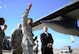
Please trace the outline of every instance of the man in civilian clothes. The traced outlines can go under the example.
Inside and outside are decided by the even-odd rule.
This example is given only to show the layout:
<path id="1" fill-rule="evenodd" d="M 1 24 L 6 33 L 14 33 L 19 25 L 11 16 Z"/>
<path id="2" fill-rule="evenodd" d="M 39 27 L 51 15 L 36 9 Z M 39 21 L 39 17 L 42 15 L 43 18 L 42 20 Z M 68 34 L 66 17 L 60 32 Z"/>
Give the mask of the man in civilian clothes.
<path id="1" fill-rule="evenodd" d="M 51 34 L 47 32 L 48 30 L 47 26 L 44 26 L 43 29 L 44 33 L 41 34 L 40 37 L 42 45 L 41 48 L 42 54 L 53 54 L 53 49 L 52 51 L 53 47 L 52 46 L 54 41 Z"/>

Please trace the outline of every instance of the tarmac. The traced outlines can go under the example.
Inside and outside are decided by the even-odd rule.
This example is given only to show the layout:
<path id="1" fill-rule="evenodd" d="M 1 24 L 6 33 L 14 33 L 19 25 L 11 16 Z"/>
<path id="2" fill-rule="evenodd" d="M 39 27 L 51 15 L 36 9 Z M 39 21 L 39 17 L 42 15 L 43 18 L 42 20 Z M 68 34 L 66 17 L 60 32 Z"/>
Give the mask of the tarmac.
<path id="1" fill-rule="evenodd" d="M 60 53 L 62 52 L 58 49 L 54 49 L 53 52 L 54 50 L 54 54 L 69 54 L 71 53 Z M 11 50 L 7 51 L 9 50 L 3 50 L 3 54 L 12 54 L 12 51 Z M 79 49 L 73 49 L 73 52 L 71 54 L 79 54 Z M 38 54 L 41 54 L 41 51 L 39 51 Z"/>

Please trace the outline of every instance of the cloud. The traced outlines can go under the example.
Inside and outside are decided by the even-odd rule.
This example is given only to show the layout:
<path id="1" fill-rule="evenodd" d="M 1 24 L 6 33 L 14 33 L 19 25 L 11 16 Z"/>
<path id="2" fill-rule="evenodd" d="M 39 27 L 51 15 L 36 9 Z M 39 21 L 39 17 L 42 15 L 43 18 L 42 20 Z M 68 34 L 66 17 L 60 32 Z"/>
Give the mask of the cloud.
<path id="1" fill-rule="evenodd" d="M 5 3 L 4 5 L 3 2 L 0 1 L 0 9 L 5 8 L 6 8 L 6 7 Z"/>
<path id="2" fill-rule="evenodd" d="M 0 9 L 2 9 L 2 6 L 0 6 Z"/>
<path id="3" fill-rule="evenodd" d="M 0 0 L 0 9 L 2 9 L 2 2 Z"/>

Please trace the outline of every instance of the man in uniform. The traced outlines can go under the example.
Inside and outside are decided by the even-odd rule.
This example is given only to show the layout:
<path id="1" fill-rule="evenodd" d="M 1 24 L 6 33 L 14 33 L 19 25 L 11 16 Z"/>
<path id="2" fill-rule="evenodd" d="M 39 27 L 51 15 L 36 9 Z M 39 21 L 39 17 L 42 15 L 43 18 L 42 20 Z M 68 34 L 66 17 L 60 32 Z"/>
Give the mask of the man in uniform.
<path id="1" fill-rule="evenodd" d="M 7 25 L 5 24 L 4 25 L 3 24 L 1 28 L 2 32 L 3 36 L 4 34 L 2 44 L 2 49 L 4 49 L 4 43 L 3 45 L 5 38 L 6 34 L 5 36 L 5 30 L 7 29 Z"/>
<path id="2" fill-rule="evenodd" d="M 2 49 L 3 44 L 3 40 L 5 36 L 1 28 L 1 25 L 4 25 L 5 21 L 4 18 L 0 18 L 0 54 L 2 54 L 2 51 L 3 47 Z"/>
<path id="3" fill-rule="evenodd" d="M 23 26 L 22 30 L 23 34 L 22 44 L 23 50 L 23 54 L 33 54 L 33 46 L 34 42 L 33 44 L 33 38 L 32 27 L 31 27 L 33 23 L 33 22 L 32 18 L 28 18 L 28 14 L 30 10 L 30 9 L 32 6 L 31 2 L 28 6 L 28 7 L 24 13 L 23 18 L 23 24 L 22 28 Z"/>
<path id="4" fill-rule="evenodd" d="M 17 29 L 14 30 L 11 37 L 11 47 L 13 51 L 12 54 L 22 54 L 22 49 L 21 44 L 23 35 L 22 34 L 22 29 L 21 31 L 22 25 L 20 24 L 19 23 Z"/>

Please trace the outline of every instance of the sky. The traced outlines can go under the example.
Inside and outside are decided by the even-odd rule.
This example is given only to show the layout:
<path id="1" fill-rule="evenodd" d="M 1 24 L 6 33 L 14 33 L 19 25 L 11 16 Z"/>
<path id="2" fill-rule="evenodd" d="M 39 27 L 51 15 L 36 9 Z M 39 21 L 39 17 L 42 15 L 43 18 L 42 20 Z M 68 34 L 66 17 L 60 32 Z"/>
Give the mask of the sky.
<path id="1" fill-rule="evenodd" d="M 0 0 L 0 17 L 3 17 L 5 20 L 6 21 L 5 24 L 7 24 L 8 27 L 5 32 L 6 34 L 6 36 L 11 36 L 12 31 L 16 29 L 17 28 L 17 24 L 20 23 L 22 23 L 22 16 L 28 5 L 31 0 Z M 29 13 L 29 16 L 27 16 L 33 18 L 34 22 L 38 20 L 42 17 L 52 12 L 54 12 L 54 11 L 63 7 L 67 5 L 66 4 L 70 3 L 71 2 L 73 1 L 71 0 L 32 0 L 32 7 Z M 54 40 L 54 44 L 53 47 L 56 48 L 62 48 L 60 47 L 69 45 L 73 47 L 74 48 L 79 48 L 79 40 L 78 42 L 79 38 L 79 37 L 76 36 L 74 37 L 75 41 L 73 44 L 71 41 L 71 36 L 69 35 L 63 34 L 55 31 L 50 28 L 49 27 L 48 32 L 52 34 Z M 40 35 L 43 31 L 41 28 L 40 30 L 34 31 L 33 32 L 35 36 L 38 36 L 39 44 L 39 49 L 41 47 L 40 36 Z"/>

